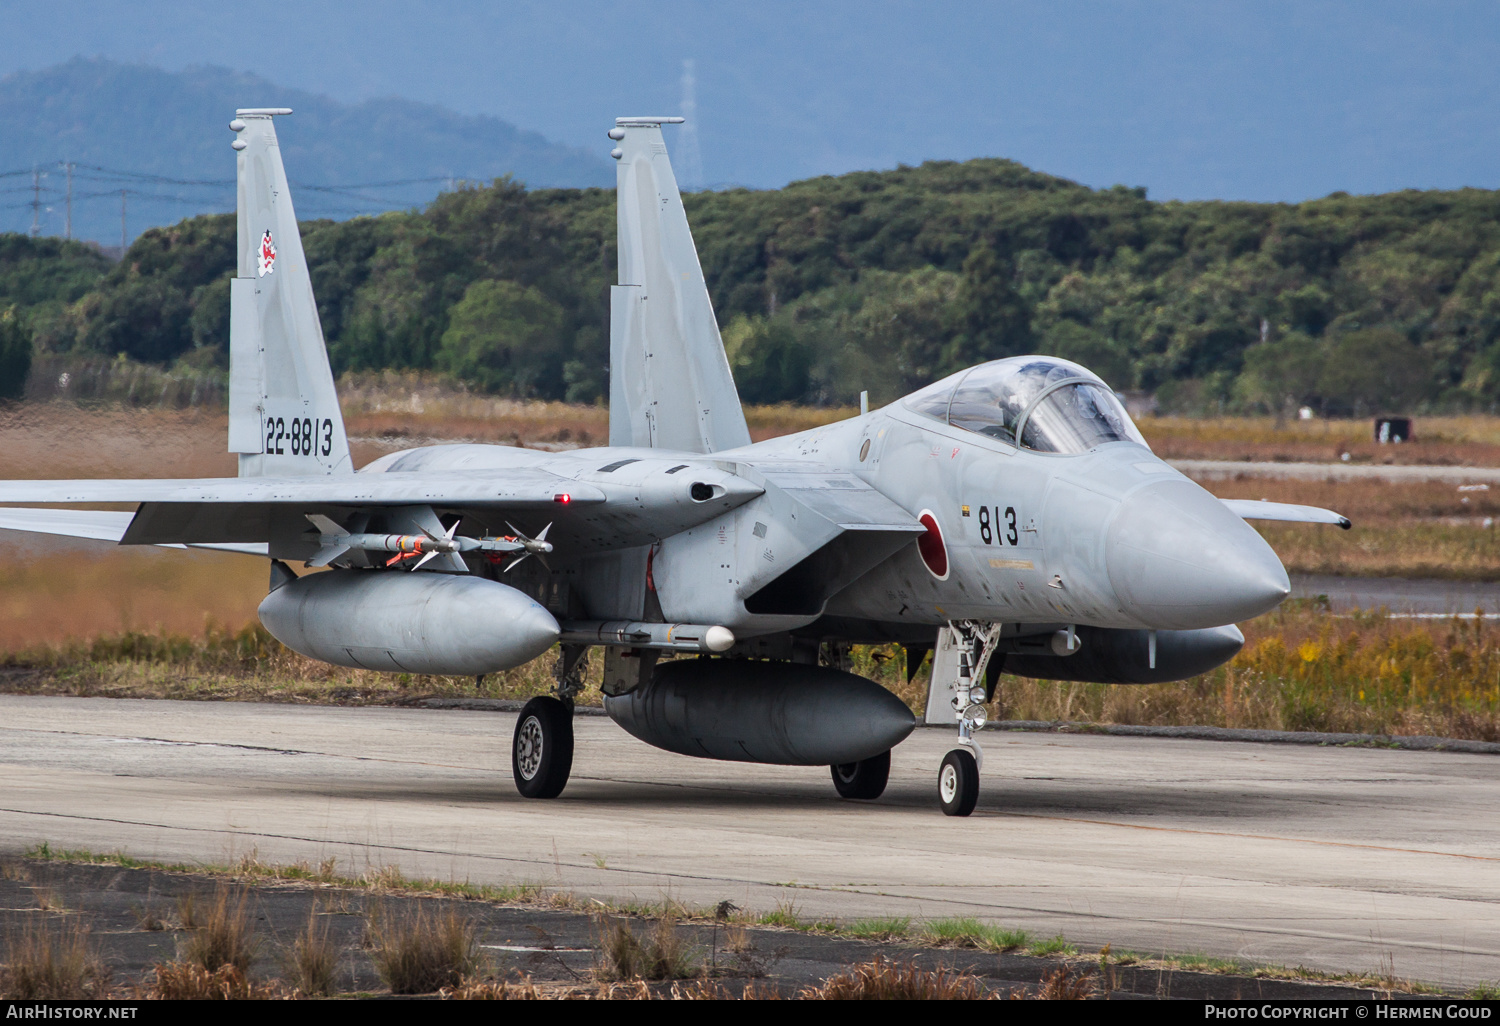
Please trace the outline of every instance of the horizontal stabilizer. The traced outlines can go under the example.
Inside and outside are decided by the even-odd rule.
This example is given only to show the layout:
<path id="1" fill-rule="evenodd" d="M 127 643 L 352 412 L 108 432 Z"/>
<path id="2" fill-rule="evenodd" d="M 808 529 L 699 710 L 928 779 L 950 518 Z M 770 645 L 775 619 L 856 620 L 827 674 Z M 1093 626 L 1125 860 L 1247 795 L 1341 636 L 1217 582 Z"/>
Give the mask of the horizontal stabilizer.
<path id="1" fill-rule="evenodd" d="M 1352 522 L 1347 518 L 1335 512 L 1318 507 L 1254 500 L 1222 499 L 1223 503 L 1235 514 L 1246 520 L 1258 520 L 1328 524 L 1336 525 L 1346 530 L 1352 527 Z"/>

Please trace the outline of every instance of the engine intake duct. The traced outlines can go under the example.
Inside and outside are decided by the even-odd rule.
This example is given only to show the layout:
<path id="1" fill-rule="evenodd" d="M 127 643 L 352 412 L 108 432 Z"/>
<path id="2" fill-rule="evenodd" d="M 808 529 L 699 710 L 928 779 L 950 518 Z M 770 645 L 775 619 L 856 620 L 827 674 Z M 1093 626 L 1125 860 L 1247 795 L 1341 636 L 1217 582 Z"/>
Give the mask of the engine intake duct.
<path id="1" fill-rule="evenodd" d="M 840 765 L 866 759 L 887 751 L 907 737 L 917 724 L 914 715 L 899 698 L 867 679 L 829 668 L 781 662 L 700 658 L 677 660 L 659 665 L 652 683 L 623 695 L 605 698 L 606 713 L 624 729 L 647 744 L 680 754 L 721 760 L 787 765 Z"/>
<path id="2" fill-rule="evenodd" d="M 1012 642 L 1004 657 L 1004 672 L 1038 679 L 1116 684 L 1147 684 L 1179 681 L 1208 671 L 1231 659 L 1241 648 L 1245 639 L 1237 627 L 1232 625 L 1194 630 L 1157 630 L 1155 668 L 1150 665 L 1150 631 L 1078 626 L 1077 633 L 1081 648 L 1070 656 L 1053 655 L 1049 646 L 1052 635 L 1039 635 L 1030 648 L 1025 638 Z"/>

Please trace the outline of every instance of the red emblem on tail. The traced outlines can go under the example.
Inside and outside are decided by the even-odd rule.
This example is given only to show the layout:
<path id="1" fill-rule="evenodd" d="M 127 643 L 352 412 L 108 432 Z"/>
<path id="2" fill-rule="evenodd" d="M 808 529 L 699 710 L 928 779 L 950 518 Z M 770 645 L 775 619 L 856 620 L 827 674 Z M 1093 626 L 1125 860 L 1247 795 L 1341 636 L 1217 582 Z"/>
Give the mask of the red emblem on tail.
<path id="1" fill-rule="evenodd" d="M 269 228 L 264 233 L 261 240 L 258 255 L 258 274 L 262 277 L 273 272 L 277 253 Z"/>

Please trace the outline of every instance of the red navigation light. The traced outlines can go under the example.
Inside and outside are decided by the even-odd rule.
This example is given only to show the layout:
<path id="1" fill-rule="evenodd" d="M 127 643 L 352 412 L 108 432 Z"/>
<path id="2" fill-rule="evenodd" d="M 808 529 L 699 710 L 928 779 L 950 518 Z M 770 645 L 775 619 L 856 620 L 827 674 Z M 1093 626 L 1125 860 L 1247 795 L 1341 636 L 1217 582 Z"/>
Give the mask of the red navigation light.
<path id="1" fill-rule="evenodd" d="M 553 500 L 555 503 L 567 504 L 571 502 L 571 495 L 567 493 L 559 493 L 554 495 Z"/>

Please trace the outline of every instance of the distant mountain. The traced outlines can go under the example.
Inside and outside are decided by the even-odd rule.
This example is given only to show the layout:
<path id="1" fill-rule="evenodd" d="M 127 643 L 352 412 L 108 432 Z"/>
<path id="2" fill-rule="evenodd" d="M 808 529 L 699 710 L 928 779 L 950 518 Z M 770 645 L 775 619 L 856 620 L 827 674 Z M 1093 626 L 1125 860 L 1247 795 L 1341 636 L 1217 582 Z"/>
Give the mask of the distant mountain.
<path id="1" fill-rule="evenodd" d="M 462 115 L 438 106 L 391 98 L 349 105 L 325 96 L 280 87 L 253 74 L 203 66 L 178 73 L 100 59 L 76 59 L 41 71 L 16 73 L 0 82 L 0 231 L 27 231 L 32 223 L 33 166 L 43 171 L 39 224 L 43 235 L 63 234 L 66 180 L 60 160 L 88 166 L 75 168 L 73 236 L 120 244 L 120 189 L 126 189 L 127 231 L 132 238 L 151 225 L 170 223 L 197 213 L 234 209 L 232 136 L 226 126 L 237 107 L 287 106 L 297 113 L 277 123 L 285 162 L 292 185 L 342 186 L 452 178 L 486 181 L 508 174 L 532 187 L 612 186 L 615 173 L 606 155 L 561 145 L 496 118 Z M 444 181 L 427 181 L 332 192 L 301 188 L 295 195 L 299 217 L 339 217 L 425 203 L 446 185 Z"/>

